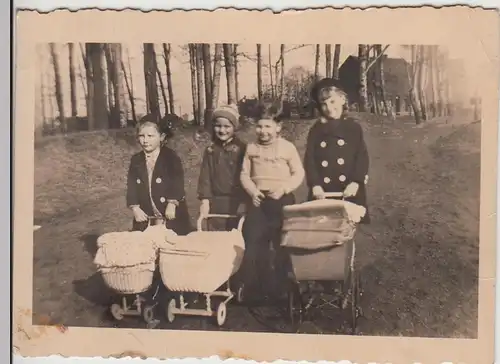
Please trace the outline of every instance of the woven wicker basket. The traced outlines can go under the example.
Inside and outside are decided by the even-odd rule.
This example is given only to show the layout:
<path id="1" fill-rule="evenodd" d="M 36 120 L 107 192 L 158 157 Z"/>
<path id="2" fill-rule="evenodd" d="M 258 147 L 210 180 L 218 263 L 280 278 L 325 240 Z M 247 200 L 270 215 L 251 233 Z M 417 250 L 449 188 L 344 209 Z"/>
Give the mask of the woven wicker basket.
<path id="1" fill-rule="evenodd" d="M 215 291 L 225 283 L 240 267 L 244 251 L 237 247 L 231 247 L 230 251 L 219 252 L 219 254 L 211 254 L 203 252 L 184 251 L 173 249 L 164 249 L 160 250 L 160 258 L 159 267 L 161 276 L 163 283 L 170 291 L 179 292 L 188 292 L 209 293 Z"/>
<path id="2" fill-rule="evenodd" d="M 149 269 L 137 269 L 137 267 L 125 267 L 123 268 L 117 268 L 111 271 L 102 271 L 102 275 L 105 282 L 111 289 L 123 294 L 136 294 L 144 292 L 152 286 L 154 272 Z"/>

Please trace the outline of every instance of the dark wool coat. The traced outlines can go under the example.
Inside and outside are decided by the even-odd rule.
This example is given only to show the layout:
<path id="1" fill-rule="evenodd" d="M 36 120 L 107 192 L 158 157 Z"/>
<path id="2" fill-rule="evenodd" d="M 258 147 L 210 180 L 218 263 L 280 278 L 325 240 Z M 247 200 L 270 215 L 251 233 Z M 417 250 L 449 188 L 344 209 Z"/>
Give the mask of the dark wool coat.
<path id="1" fill-rule="evenodd" d="M 307 184 L 309 188 L 309 199 L 312 199 L 312 187 L 321 186 L 325 192 L 342 192 L 350 182 L 355 182 L 359 184 L 359 189 L 356 196 L 345 199 L 351 202 L 361 205 L 368 209 L 366 191 L 366 185 L 368 181 L 369 157 L 361 126 L 351 118 L 343 117 L 339 120 L 329 120 L 325 122 L 319 120 L 311 127 L 308 136 L 304 162 Z M 361 223 L 370 223 L 370 218 L 367 212 Z"/>
<path id="2" fill-rule="evenodd" d="M 163 146 L 160 151 L 152 174 L 151 193 L 151 197 L 160 213 L 165 217 L 165 211 L 169 201 L 177 201 L 178 205 L 176 209 L 176 218 L 171 221 L 167 221 L 167 227 L 182 235 L 189 233 L 192 229 L 191 225 L 185 197 L 184 180 L 184 173 L 182 163 L 177 154 L 170 148 Z M 154 214 L 149 193 L 149 184 L 145 155 L 142 151 L 132 156 L 128 173 L 126 198 L 127 206 L 138 205 L 149 216 L 154 216 Z M 133 225 L 133 230 L 143 230 L 147 227 L 147 223 L 137 223 L 134 218 Z"/>
<path id="3" fill-rule="evenodd" d="M 240 178 L 242 163 L 246 148 L 246 144 L 236 137 L 224 146 L 219 142 L 215 141 L 205 149 L 202 161 L 198 184 L 198 197 L 200 200 L 207 199 L 210 201 L 210 213 L 217 214 L 229 214 L 233 215 L 237 214 L 240 204 L 246 200 L 247 196 L 241 185 Z M 237 225 L 237 221 L 229 220 L 211 219 L 208 228 L 211 230 L 218 230 L 231 229 Z"/>

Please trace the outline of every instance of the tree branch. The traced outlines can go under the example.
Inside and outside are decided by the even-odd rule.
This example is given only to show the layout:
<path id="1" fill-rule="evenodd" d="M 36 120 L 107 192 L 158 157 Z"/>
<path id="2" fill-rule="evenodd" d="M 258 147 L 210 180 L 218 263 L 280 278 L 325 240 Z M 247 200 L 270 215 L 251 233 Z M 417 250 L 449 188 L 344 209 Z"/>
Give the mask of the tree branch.
<path id="1" fill-rule="evenodd" d="M 380 59 L 390 45 L 386 45 L 378 55 L 374 58 L 370 64 L 368 64 L 366 68 L 365 73 L 367 73 L 372 66 Z"/>

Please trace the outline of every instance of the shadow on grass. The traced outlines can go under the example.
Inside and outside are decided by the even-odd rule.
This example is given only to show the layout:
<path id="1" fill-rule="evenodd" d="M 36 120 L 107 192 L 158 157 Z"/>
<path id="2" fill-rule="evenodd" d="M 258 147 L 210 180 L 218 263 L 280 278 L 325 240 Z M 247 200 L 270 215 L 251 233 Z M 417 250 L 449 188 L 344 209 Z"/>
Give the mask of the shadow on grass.
<path id="1" fill-rule="evenodd" d="M 80 240 L 84 243 L 85 249 L 92 257 L 95 257 L 98 248 L 97 247 L 97 240 L 99 236 L 98 234 L 94 233 L 89 233 L 91 234 L 86 234 L 81 237 Z"/>
<path id="2" fill-rule="evenodd" d="M 86 279 L 78 280 L 73 281 L 74 290 L 78 295 L 91 302 L 97 305 L 102 306 L 109 306 L 115 302 L 119 302 L 119 296 L 113 291 L 107 287 L 100 273 L 96 272 L 95 274 Z"/>

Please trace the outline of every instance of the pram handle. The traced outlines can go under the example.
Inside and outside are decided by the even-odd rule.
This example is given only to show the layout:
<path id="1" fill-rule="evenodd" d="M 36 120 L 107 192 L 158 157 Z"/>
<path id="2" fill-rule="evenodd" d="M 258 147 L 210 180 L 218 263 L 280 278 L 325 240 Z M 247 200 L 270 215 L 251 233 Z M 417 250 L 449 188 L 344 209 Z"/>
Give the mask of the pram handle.
<path id="1" fill-rule="evenodd" d="M 237 228 L 241 233 L 243 226 L 243 225 L 245 218 L 244 216 L 225 214 L 207 214 L 205 215 L 200 215 L 197 221 L 197 230 L 199 231 L 203 231 L 202 226 L 204 220 L 208 220 L 210 218 L 217 218 L 234 219 L 239 218 L 239 220 Z"/>
<path id="2" fill-rule="evenodd" d="M 343 192 L 326 192 L 325 194 L 324 192 L 324 197 L 327 198 L 333 198 L 340 197 L 344 197 Z"/>

